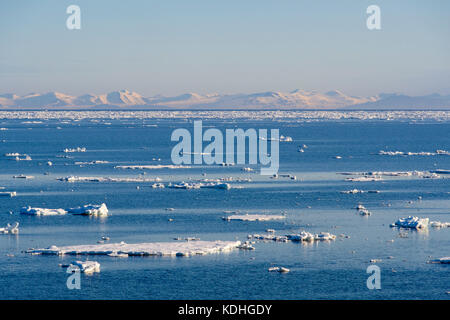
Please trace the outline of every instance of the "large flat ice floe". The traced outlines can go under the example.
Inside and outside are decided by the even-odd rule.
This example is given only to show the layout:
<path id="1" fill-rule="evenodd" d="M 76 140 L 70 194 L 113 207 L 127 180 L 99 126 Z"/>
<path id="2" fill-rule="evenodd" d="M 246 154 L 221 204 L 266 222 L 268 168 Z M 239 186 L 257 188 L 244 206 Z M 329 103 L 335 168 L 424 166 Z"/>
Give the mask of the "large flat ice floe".
<path id="1" fill-rule="evenodd" d="M 429 179 L 442 178 L 436 171 L 370 171 L 368 172 L 340 172 L 337 174 L 344 175 L 355 175 L 361 177 L 356 177 L 346 178 L 346 181 L 375 181 L 382 180 L 382 177 L 416 177 L 420 178 Z"/>
<path id="2" fill-rule="evenodd" d="M 190 166 L 176 165 L 119 165 L 121 166 L 116 166 L 113 168 L 120 169 L 133 169 L 131 170 L 140 169 L 140 170 L 147 169 L 175 169 L 186 168 L 190 168 Z"/>
<path id="3" fill-rule="evenodd" d="M 232 215 L 224 217 L 221 219 L 228 221 L 234 220 L 241 221 L 262 221 L 279 220 L 284 219 L 287 217 L 283 215 L 271 215 L 251 214 L 246 214 L 244 215 Z"/>
<path id="4" fill-rule="evenodd" d="M 103 203 L 100 205 L 94 205 L 90 204 L 78 207 L 66 209 L 62 209 L 34 208 L 29 206 L 22 208 L 20 212 L 21 214 L 41 216 L 47 216 L 64 215 L 68 213 L 75 215 L 86 215 L 101 216 L 105 216 L 109 213 L 106 205 L 107 204 Z"/>
<path id="5" fill-rule="evenodd" d="M 82 177 L 76 176 L 66 176 L 68 177 L 63 177 L 57 178 L 57 180 L 67 182 L 141 182 L 139 183 L 148 182 L 158 182 L 162 180 L 158 177 L 154 178 L 134 177 L 98 177 L 80 176 Z"/>
<path id="6" fill-rule="evenodd" d="M 336 239 L 336 236 L 330 233 L 326 232 L 321 232 L 317 234 L 314 234 L 304 231 L 296 234 L 290 234 L 282 236 L 278 236 L 270 233 L 265 235 L 255 234 L 246 236 L 250 239 L 260 240 L 267 241 L 286 242 L 290 241 L 297 242 L 303 242 L 326 241 L 332 241 Z"/>
<path id="7" fill-rule="evenodd" d="M 182 182 L 180 183 L 174 184 L 170 183 L 166 186 L 169 188 L 178 189 L 199 189 L 203 188 L 218 189 L 227 190 L 231 189 L 231 185 L 227 183 L 218 183 L 214 182 L 206 183 L 190 183 Z"/>
<path id="8" fill-rule="evenodd" d="M 419 152 L 413 152 L 393 151 L 386 151 L 380 150 L 378 155 L 398 156 L 427 156 L 446 155 L 450 155 L 450 152 L 445 150 L 437 150 L 434 152 L 421 151 Z"/>
<path id="9" fill-rule="evenodd" d="M 119 243 L 114 243 L 90 245 L 65 246 L 61 247 L 52 246 L 45 249 L 30 249 L 25 252 L 32 254 L 53 255 L 103 255 L 114 256 L 114 254 L 126 254 L 129 256 L 185 256 L 202 255 L 215 253 L 226 252 L 236 249 L 241 245 L 241 241 L 218 241 L 198 241 L 176 242 L 162 242 L 144 243 L 128 244 L 123 242 Z"/>

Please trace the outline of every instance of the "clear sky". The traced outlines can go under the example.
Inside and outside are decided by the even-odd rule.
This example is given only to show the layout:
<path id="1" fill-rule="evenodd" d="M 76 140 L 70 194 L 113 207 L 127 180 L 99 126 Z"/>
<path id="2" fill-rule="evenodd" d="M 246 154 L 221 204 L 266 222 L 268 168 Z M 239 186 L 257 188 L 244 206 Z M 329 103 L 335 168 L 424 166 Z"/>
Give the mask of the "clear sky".
<path id="1" fill-rule="evenodd" d="M 268 91 L 290 91 L 296 89 L 327 91 L 337 89 L 349 94 L 366 96 L 386 92 L 399 92 L 412 95 L 434 93 L 450 94 L 450 0 L 291 0 L 167 0 L 151 1 L 79 0 L 0 0 L 0 93 L 19 93 L 58 91 L 75 95 L 86 93 L 102 93 L 125 88 L 150 96 L 158 94 L 175 95 L 187 92 L 210 93 L 234 93 Z M 366 9 L 371 3 L 381 7 L 381 30 L 371 31 L 366 28 Z M 71 3 L 81 7 L 81 30 L 67 30 L 66 25 L 66 9 Z"/>

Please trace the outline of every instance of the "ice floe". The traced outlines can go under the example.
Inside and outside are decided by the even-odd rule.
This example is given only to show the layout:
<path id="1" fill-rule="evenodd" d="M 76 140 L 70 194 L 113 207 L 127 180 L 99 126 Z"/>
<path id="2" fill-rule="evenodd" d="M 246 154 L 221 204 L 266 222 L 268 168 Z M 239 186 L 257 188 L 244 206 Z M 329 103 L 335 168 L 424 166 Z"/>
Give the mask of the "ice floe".
<path id="1" fill-rule="evenodd" d="M 445 150 L 437 150 L 434 152 L 413 152 L 393 151 L 386 151 L 380 150 L 378 154 L 380 155 L 397 156 L 427 156 L 446 155 L 450 155 L 450 152 Z"/>
<path id="2" fill-rule="evenodd" d="M 25 155 L 22 157 L 18 156 L 13 159 L 16 161 L 31 161 L 32 159 L 29 155 Z"/>
<path id="3" fill-rule="evenodd" d="M 361 204 L 357 204 L 359 205 L 356 208 L 356 209 L 360 215 L 366 216 L 370 216 L 371 214 L 371 212 Z"/>
<path id="4" fill-rule="evenodd" d="M 428 261 L 428 263 L 433 263 L 446 264 L 450 264 L 450 257 L 444 257 L 437 259 Z"/>
<path id="5" fill-rule="evenodd" d="M 175 242 L 162 242 L 144 243 L 128 244 L 123 242 L 119 243 L 113 243 L 89 245 L 66 246 L 58 247 L 54 246 L 44 249 L 30 249 L 25 252 L 36 255 L 109 255 L 113 253 L 124 254 L 131 256 L 188 256 L 201 255 L 231 251 L 241 245 L 241 241 L 218 241 L 197 241 Z"/>
<path id="6" fill-rule="evenodd" d="M 62 151 L 65 153 L 71 153 L 82 152 L 86 152 L 87 149 L 84 147 L 77 147 L 75 148 L 66 148 Z"/>
<path id="7" fill-rule="evenodd" d="M 228 221 L 234 220 L 243 221 L 262 221 L 279 220 L 284 219 L 287 217 L 283 215 L 271 215 L 251 214 L 246 214 L 244 215 L 232 215 L 224 217 L 221 219 Z"/>
<path id="8" fill-rule="evenodd" d="M 18 194 L 14 191 L 10 192 L 0 192 L 0 197 L 13 197 L 17 195 Z"/>
<path id="9" fill-rule="evenodd" d="M 12 176 L 14 177 L 12 178 L 19 179 L 34 179 L 34 176 L 30 176 L 21 174 L 19 175 Z"/>
<path id="10" fill-rule="evenodd" d="M 394 223 L 389 226 L 394 227 L 409 228 L 414 229 L 423 229 L 428 227 L 429 223 L 429 218 L 422 218 L 410 216 L 406 218 L 401 218 L 399 219 Z"/>
<path id="11" fill-rule="evenodd" d="M 6 227 L 2 228 L 0 228 L 0 234 L 18 234 L 19 232 L 19 222 L 16 222 L 12 225 L 8 223 Z"/>
<path id="12" fill-rule="evenodd" d="M 368 182 L 379 181 L 383 180 L 381 177 L 377 176 L 364 176 L 360 177 L 353 177 L 347 178 L 344 180 L 351 182 Z"/>
<path id="13" fill-rule="evenodd" d="M 176 183 L 174 184 L 170 183 L 166 186 L 169 188 L 178 189 L 196 189 L 207 188 L 220 189 L 227 190 L 231 189 L 231 185 L 227 183 L 195 183 L 179 182 L 181 183 Z"/>
<path id="14" fill-rule="evenodd" d="M 74 271 L 78 270 L 82 273 L 86 273 L 88 274 L 96 272 L 100 272 L 100 265 L 98 262 L 94 261 L 73 261 L 69 266 L 70 269 Z"/>
<path id="15" fill-rule="evenodd" d="M 9 158 L 12 158 L 17 161 L 31 161 L 32 159 L 29 155 L 25 154 L 15 153 L 6 153 L 5 156 Z"/>
<path id="16" fill-rule="evenodd" d="M 279 236 L 272 234 L 261 235 L 259 234 L 254 234 L 246 236 L 249 239 L 260 240 L 267 241 L 284 242 L 288 242 L 289 240 L 287 236 Z"/>
<path id="17" fill-rule="evenodd" d="M 29 206 L 27 207 L 23 207 L 20 211 L 21 214 L 30 215 L 43 216 L 47 216 L 64 215 L 70 213 L 76 215 L 84 215 L 105 216 L 109 213 L 105 203 L 100 204 L 102 205 L 94 205 L 90 204 L 74 208 L 65 209 L 57 208 L 59 209 L 38 208 L 34 208 Z"/>
<path id="18" fill-rule="evenodd" d="M 158 177 L 154 178 L 134 177 L 90 177 L 84 176 L 86 177 L 80 176 L 82 177 L 74 176 L 66 176 L 68 177 L 63 177 L 57 178 L 57 180 L 67 182 L 158 182 L 162 180 Z"/>
<path id="19" fill-rule="evenodd" d="M 287 268 L 283 267 L 271 267 L 267 270 L 270 272 L 287 273 L 291 271 Z"/>
<path id="20" fill-rule="evenodd" d="M 108 209 L 105 203 L 100 204 L 102 205 L 94 205 L 90 204 L 74 208 L 67 209 L 68 212 L 75 215 L 87 215 L 102 216 L 106 216 L 108 213 Z"/>
<path id="21" fill-rule="evenodd" d="M 140 169 L 140 170 L 147 169 L 173 169 L 190 168 L 190 166 L 176 165 L 119 165 L 121 166 L 116 166 L 113 168 L 120 169 L 133 169 L 131 170 Z"/>
<path id="22" fill-rule="evenodd" d="M 250 239 L 261 240 L 265 241 L 286 242 L 290 241 L 297 242 L 303 242 L 326 241 L 332 241 L 336 239 L 336 236 L 330 233 L 326 232 L 321 232 L 317 234 L 310 233 L 305 231 L 301 231 L 300 233 L 288 234 L 283 236 L 279 236 L 272 234 L 268 234 L 264 235 L 256 234 L 248 235 L 247 238 Z"/>
<path id="23" fill-rule="evenodd" d="M 245 242 L 238 246 L 237 248 L 243 250 L 255 250 L 255 248 L 251 245 L 250 241 L 245 241 Z"/>
<path id="24" fill-rule="evenodd" d="M 344 194 L 351 194 L 368 193 L 380 193 L 380 191 L 376 190 L 370 190 L 366 191 L 357 189 L 354 189 L 350 190 L 342 191 L 339 193 Z"/>
<path id="25" fill-rule="evenodd" d="M 292 241 L 304 241 L 308 242 L 317 241 L 332 241 L 336 239 L 336 236 L 328 232 L 321 232 L 317 234 L 312 234 L 308 232 L 304 231 L 303 231 L 298 234 L 291 234 L 287 235 L 288 239 Z"/>
<path id="26" fill-rule="evenodd" d="M 435 171 L 391 171 L 393 172 L 387 171 L 374 171 L 372 172 L 340 172 L 337 174 L 344 175 L 356 175 L 361 177 L 346 178 L 347 181 L 375 181 L 382 180 L 382 176 L 389 177 L 408 177 L 431 178 L 441 178 Z"/>
<path id="27" fill-rule="evenodd" d="M 260 140 L 267 141 L 274 141 L 287 142 L 291 142 L 293 141 L 292 137 L 288 136 L 280 135 L 279 139 L 271 138 L 259 137 Z"/>
<path id="28" fill-rule="evenodd" d="M 450 222 L 431 221 L 429 224 L 431 227 L 438 228 L 445 228 L 449 227 L 450 229 Z"/>
<path id="29" fill-rule="evenodd" d="M 58 209 L 38 208 L 33 208 L 29 206 L 27 207 L 23 207 L 20 211 L 21 214 L 31 215 L 42 216 L 46 216 L 63 215 L 68 213 L 65 209 Z"/>
<path id="30" fill-rule="evenodd" d="M 78 165 L 91 165 L 102 164 L 106 164 L 110 163 L 108 161 L 98 160 L 93 160 L 95 161 L 83 162 L 76 162 L 73 164 Z"/>

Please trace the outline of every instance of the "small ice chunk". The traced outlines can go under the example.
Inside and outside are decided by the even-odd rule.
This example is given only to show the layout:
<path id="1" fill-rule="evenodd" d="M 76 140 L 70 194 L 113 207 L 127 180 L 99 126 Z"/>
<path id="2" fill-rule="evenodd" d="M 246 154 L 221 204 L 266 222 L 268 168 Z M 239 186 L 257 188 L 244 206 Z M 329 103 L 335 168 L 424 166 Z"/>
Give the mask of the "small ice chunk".
<path id="1" fill-rule="evenodd" d="M 12 176 L 14 177 L 12 178 L 19 179 L 34 179 L 34 176 L 29 176 L 21 174 L 19 175 Z"/>
<path id="2" fill-rule="evenodd" d="M 251 244 L 249 241 L 246 241 L 237 247 L 238 249 L 247 250 L 255 250 L 255 249 Z"/>
<path id="3" fill-rule="evenodd" d="M 8 223 L 6 227 L 2 228 L 0 228 L 0 234 L 18 234 L 19 232 L 19 222 L 16 222 L 12 225 Z"/>
<path id="4" fill-rule="evenodd" d="M 283 267 L 271 267 L 267 270 L 270 272 L 287 273 L 291 271 L 287 268 Z"/>
<path id="5" fill-rule="evenodd" d="M 73 261 L 69 266 L 69 268 L 77 270 L 77 269 L 81 271 L 80 272 L 84 273 L 88 273 L 100 272 L 100 265 L 98 262 L 94 261 Z"/>

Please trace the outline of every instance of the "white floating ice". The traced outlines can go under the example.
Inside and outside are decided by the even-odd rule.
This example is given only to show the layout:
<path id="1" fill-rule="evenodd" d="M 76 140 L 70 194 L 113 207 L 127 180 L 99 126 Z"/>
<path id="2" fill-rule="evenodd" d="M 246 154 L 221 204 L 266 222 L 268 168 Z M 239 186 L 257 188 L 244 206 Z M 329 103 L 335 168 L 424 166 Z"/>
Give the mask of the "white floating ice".
<path id="1" fill-rule="evenodd" d="M 68 212 L 77 215 L 88 215 L 101 216 L 105 216 L 108 214 L 108 210 L 106 205 L 107 204 L 103 203 L 100 205 L 94 205 L 90 204 L 74 208 L 67 209 Z"/>
<path id="2" fill-rule="evenodd" d="M 227 183 L 217 183 L 213 182 L 209 183 L 194 183 L 180 182 L 182 183 L 173 184 L 171 183 L 167 185 L 168 188 L 181 189 L 194 189 L 207 188 L 220 189 L 227 190 L 231 189 L 231 185 Z"/>
<path id="3" fill-rule="evenodd" d="M 19 179 L 34 179 L 34 176 L 29 176 L 21 174 L 19 175 L 12 176 L 14 177 L 12 178 Z"/>
<path id="4" fill-rule="evenodd" d="M 19 232 L 19 222 L 16 222 L 12 225 L 8 223 L 6 227 L 2 228 L 0 228 L 0 234 L 18 234 Z"/>
<path id="5" fill-rule="evenodd" d="M 100 265 L 98 262 L 94 261 L 73 261 L 69 266 L 72 270 L 76 269 L 83 273 L 89 273 L 100 272 Z"/>
<path id="6" fill-rule="evenodd" d="M 69 213 L 76 215 L 86 215 L 105 216 L 109 213 L 105 203 L 100 204 L 102 205 L 94 205 L 90 204 L 74 208 L 66 209 L 62 209 L 34 208 L 29 206 L 27 207 L 23 207 L 20 212 L 22 214 L 41 216 L 48 216 L 63 215 Z"/>
<path id="7" fill-rule="evenodd" d="M 427 228 L 429 224 L 429 218 L 421 218 L 410 216 L 406 218 L 401 218 L 394 223 L 389 226 L 394 227 L 409 228 L 416 229 L 420 229 Z"/>
<path id="8" fill-rule="evenodd" d="M 224 220 L 229 221 L 233 220 L 244 221 L 261 221 L 278 220 L 287 218 L 283 215 L 270 215 L 250 214 L 247 214 L 243 215 L 233 215 L 221 218 Z"/>
<path id="9" fill-rule="evenodd" d="M 158 182 L 162 180 L 158 177 L 154 178 L 134 177 L 130 178 L 124 177 L 126 178 L 118 177 L 84 177 L 72 176 L 68 176 L 66 177 L 62 177 L 57 179 L 57 180 L 67 182 Z"/>
<path id="10" fill-rule="evenodd" d="M 443 257 L 438 259 L 427 261 L 430 263 L 435 263 L 446 264 L 450 264 L 450 257 Z"/>
<path id="11" fill-rule="evenodd" d="M 10 192 L 0 192 L 0 197 L 13 197 L 17 195 L 18 194 L 14 191 Z"/>
<path id="12" fill-rule="evenodd" d="M 291 271 L 287 268 L 283 267 L 271 267 L 267 270 L 270 272 L 287 273 Z"/>
<path id="13" fill-rule="evenodd" d="M 22 214 L 32 215 L 41 216 L 46 216 L 63 215 L 67 213 L 67 211 L 63 209 L 57 209 L 37 208 L 33 208 L 29 206 L 27 207 L 23 207 L 20 212 Z"/>
<path id="14" fill-rule="evenodd" d="M 84 147 L 78 147 L 76 148 L 66 148 L 62 151 L 65 153 L 69 153 L 82 152 L 86 152 L 86 148 Z"/>
<path id="15" fill-rule="evenodd" d="M 122 169 L 166 169 L 164 168 L 171 169 L 190 168 L 190 166 L 176 165 L 123 165 L 119 166 L 116 166 L 113 168 Z"/>
<path id="16" fill-rule="evenodd" d="M 145 243 L 127 244 L 123 242 L 119 243 L 114 243 L 90 245 L 67 246 L 61 247 L 52 246 L 46 249 L 31 249 L 26 252 L 32 254 L 65 255 L 109 255 L 113 253 L 122 254 L 127 254 L 130 256 L 186 256 L 210 254 L 215 253 L 231 251 L 241 245 L 241 241 L 197 241 L 175 242 L 161 242 Z"/>
<path id="17" fill-rule="evenodd" d="M 431 221 L 430 224 L 431 227 L 438 228 L 443 228 L 450 227 L 450 222 Z"/>
<path id="18" fill-rule="evenodd" d="M 300 232 L 302 233 L 297 234 L 293 234 L 287 235 L 287 238 L 292 241 L 300 241 L 298 242 L 304 241 L 308 242 L 317 241 L 331 241 L 336 239 L 336 236 L 330 233 L 326 232 L 322 232 L 318 234 L 314 234 L 304 231 Z"/>

